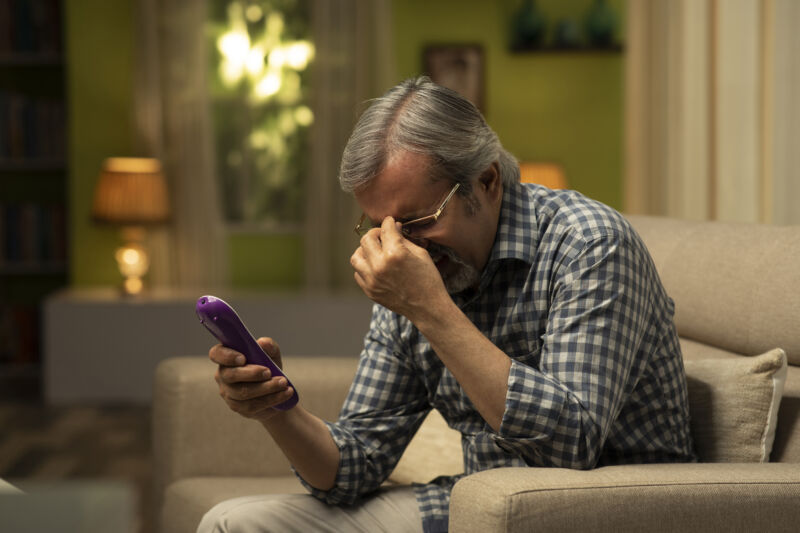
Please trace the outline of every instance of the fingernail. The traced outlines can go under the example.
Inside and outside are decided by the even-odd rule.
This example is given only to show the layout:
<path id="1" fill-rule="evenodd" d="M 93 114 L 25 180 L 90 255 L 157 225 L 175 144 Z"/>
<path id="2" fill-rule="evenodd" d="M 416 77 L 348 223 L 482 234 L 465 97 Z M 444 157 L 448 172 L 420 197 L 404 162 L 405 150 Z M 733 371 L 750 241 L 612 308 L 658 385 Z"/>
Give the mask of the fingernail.
<path id="1" fill-rule="evenodd" d="M 235 359 L 235 363 L 238 365 L 243 365 L 245 362 L 245 357 L 242 355 L 238 355 Z"/>
<path id="2" fill-rule="evenodd" d="M 263 372 L 263 377 L 267 379 L 268 379 L 271 377 L 271 373 L 268 369 Z"/>

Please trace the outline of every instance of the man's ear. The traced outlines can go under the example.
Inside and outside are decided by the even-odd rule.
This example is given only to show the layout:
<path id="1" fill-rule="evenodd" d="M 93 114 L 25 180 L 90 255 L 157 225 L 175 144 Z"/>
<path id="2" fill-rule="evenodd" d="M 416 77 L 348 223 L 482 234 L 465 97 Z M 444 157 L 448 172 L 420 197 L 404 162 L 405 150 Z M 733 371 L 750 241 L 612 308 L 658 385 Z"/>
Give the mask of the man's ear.
<path id="1" fill-rule="evenodd" d="M 502 180 L 500 175 L 498 163 L 495 161 L 485 170 L 479 178 L 479 182 L 482 189 L 487 193 L 490 198 L 494 199 L 502 197 Z"/>

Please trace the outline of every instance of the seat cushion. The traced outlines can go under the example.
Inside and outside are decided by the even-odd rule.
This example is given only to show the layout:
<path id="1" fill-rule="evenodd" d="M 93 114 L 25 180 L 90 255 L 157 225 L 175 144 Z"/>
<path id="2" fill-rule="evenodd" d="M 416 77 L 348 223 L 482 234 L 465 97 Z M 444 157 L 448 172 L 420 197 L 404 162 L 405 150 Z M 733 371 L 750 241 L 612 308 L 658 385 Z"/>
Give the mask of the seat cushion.
<path id="1" fill-rule="evenodd" d="M 204 514 L 216 504 L 231 498 L 259 494 L 307 493 L 295 476 L 277 477 L 197 477 L 182 479 L 171 484 L 166 488 L 161 517 L 161 533 L 194 533 Z"/>

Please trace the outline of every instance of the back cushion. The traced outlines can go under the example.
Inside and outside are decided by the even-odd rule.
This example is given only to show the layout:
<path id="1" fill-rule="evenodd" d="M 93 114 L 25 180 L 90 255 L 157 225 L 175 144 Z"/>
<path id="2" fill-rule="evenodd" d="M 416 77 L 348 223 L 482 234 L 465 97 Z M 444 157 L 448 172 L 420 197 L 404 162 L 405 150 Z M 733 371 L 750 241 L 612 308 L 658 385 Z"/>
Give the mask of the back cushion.
<path id="1" fill-rule="evenodd" d="M 781 349 L 775 349 L 758 356 L 748 357 L 732 355 L 728 357 L 688 358 L 684 361 L 687 378 L 692 430 L 696 451 L 701 462 L 769 462 L 778 422 L 777 416 L 787 372 L 786 355 Z"/>

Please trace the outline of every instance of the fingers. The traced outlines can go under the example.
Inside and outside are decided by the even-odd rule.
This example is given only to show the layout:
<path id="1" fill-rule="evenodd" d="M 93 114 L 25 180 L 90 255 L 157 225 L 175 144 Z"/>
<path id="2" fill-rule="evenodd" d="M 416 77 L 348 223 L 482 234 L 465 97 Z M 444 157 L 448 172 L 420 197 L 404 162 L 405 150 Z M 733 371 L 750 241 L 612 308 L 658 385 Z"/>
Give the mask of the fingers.
<path id="1" fill-rule="evenodd" d="M 240 382 L 261 382 L 270 379 L 272 376 L 269 369 L 260 365 L 247 365 L 239 367 L 227 367 L 220 364 L 215 375 L 217 382 L 221 384 L 224 383 L 229 385 L 233 385 Z"/>
<path id="2" fill-rule="evenodd" d="M 272 338 L 268 337 L 261 337 L 257 339 L 257 342 L 262 349 L 271 357 L 280 357 L 281 354 L 279 345 Z"/>
<path id="3" fill-rule="evenodd" d="M 381 229 L 375 228 L 368 232 L 361 238 L 360 245 L 360 249 L 366 258 L 368 255 L 373 257 L 381 253 L 382 249 L 382 243 L 380 239 L 381 235 Z"/>
<path id="4" fill-rule="evenodd" d="M 294 393 L 293 388 L 289 387 L 282 391 L 274 394 L 245 400 L 239 400 L 229 397 L 223 397 L 231 410 L 247 417 L 255 417 L 269 410 L 275 406 L 290 399 Z"/>
<path id="5" fill-rule="evenodd" d="M 398 228 L 398 224 L 393 217 L 389 216 L 382 221 L 380 232 L 381 240 L 385 245 L 394 246 L 400 244 L 404 240 L 405 240 L 402 234 Z"/>
<path id="6" fill-rule="evenodd" d="M 283 393 L 289 388 L 287 380 L 283 377 L 279 377 L 265 381 L 253 382 L 248 382 L 222 383 L 220 389 L 220 394 L 227 399 L 243 401 L 266 398 L 278 394 Z"/>
<path id="7" fill-rule="evenodd" d="M 217 344 L 210 349 L 209 354 L 209 358 L 216 364 L 227 366 L 240 366 L 244 365 L 246 361 L 244 355 L 230 348 L 226 347 L 221 344 Z"/>

